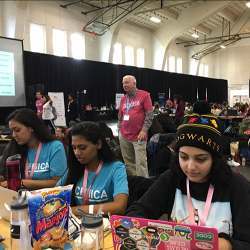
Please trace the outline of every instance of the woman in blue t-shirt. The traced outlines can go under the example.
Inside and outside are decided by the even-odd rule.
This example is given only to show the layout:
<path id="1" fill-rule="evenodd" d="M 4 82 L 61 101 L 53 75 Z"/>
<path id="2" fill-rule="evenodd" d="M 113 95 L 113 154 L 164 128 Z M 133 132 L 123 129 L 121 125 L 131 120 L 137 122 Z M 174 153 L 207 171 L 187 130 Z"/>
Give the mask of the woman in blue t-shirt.
<path id="1" fill-rule="evenodd" d="M 9 115 L 7 119 L 13 138 L 5 148 L 2 159 L 0 163 L 0 172 L 5 178 L 6 174 L 6 161 L 8 157 L 17 154 L 21 155 L 21 164 L 22 185 L 31 190 L 49 187 L 53 187 L 58 184 L 64 184 L 67 177 L 67 161 L 63 144 L 59 140 L 54 140 L 46 126 L 41 119 L 39 119 L 35 112 L 26 108 L 16 110 Z M 1 182 L 1 186 L 7 186 L 6 181 Z"/>
<path id="2" fill-rule="evenodd" d="M 91 122 L 81 122 L 73 126 L 71 130 L 71 138 L 72 140 L 69 152 L 69 175 L 68 182 L 74 184 L 72 201 L 72 205 L 77 205 L 72 209 L 77 214 L 77 208 L 81 208 L 84 212 L 93 213 L 104 212 L 102 213 L 120 214 L 124 213 L 127 205 L 128 193 L 128 186 L 125 166 L 123 163 L 114 160 L 114 156 L 107 143 L 98 124 Z"/>

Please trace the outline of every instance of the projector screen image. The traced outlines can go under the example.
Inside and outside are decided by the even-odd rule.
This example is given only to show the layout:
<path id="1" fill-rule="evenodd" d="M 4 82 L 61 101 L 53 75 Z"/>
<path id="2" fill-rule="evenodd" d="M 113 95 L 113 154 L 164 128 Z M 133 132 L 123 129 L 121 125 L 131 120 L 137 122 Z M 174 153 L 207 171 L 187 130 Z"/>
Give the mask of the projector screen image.
<path id="1" fill-rule="evenodd" d="M 11 39 L 3 37 L 0 37 L 0 107 L 17 106 L 26 106 L 25 89 L 24 79 L 23 58 L 23 45 L 21 40 Z"/>
<path id="2" fill-rule="evenodd" d="M 0 52 L 0 96 L 15 96 L 15 84 L 14 65 L 14 54 L 12 53 L 1 51 Z"/>

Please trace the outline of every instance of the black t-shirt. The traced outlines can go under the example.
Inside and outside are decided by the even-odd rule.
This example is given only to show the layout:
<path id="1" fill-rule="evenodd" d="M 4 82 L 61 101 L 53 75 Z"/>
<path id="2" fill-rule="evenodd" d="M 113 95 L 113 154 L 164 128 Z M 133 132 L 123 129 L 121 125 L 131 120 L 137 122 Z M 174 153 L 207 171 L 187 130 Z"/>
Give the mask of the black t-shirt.
<path id="1" fill-rule="evenodd" d="M 220 189 L 215 187 L 213 198 L 207 221 L 208 225 L 217 228 L 219 233 L 219 237 L 229 238 L 232 243 L 234 250 L 250 250 L 250 184 L 245 178 L 237 174 L 233 173 L 229 186 Z M 180 181 L 178 177 L 174 174 L 172 170 L 168 170 L 160 176 L 157 180 L 140 199 L 128 208 L 127 215 L 137 217 L 141 217 L 155 219 L 159 219 L 162 215 L 167 214 L 169 219 L 181 221 L 187 214 L 185 206 L 186 202 L 186 181 Z M 194 183 L 190 182 L 190 192 L 194 206 L 202 210 L 206 199 L 209 183 Z"/>

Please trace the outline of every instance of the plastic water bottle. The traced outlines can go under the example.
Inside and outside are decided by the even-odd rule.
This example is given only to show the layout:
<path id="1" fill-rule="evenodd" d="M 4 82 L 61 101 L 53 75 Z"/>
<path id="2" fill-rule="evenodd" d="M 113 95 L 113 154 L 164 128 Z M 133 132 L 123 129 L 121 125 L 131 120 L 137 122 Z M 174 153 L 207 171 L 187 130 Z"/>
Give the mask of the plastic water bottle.
<path id="1" fill-rule="evenodd" d="M 103 217 L 98 215 L 84 215 L 82 219 L 82 228 L 81 245 L 82 249 L 87 250 L 96 250 L 103 249 L 104 244 L 103 227 Z"/>
<path id="2" fill-rule="evenodd" d="M 11 212 L 10 221 L 11 246 L 11 250 L 30 250 L 32 249 L 31 242 L 31 236 L 29 228 L 30 222 L 28 212 L 28 205 L 27 201 L 26 194 L 24 191 L 18 198 L 17 200 L 13 200 L 13 201 L 10 205 Z"/>

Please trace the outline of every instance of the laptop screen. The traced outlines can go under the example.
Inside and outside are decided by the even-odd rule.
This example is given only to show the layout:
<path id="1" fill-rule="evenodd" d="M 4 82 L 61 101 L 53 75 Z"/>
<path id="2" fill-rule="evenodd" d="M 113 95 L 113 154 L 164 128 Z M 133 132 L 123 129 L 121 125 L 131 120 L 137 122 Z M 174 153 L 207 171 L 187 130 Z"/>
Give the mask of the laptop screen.
<path id="1" fill-rule="evenodd" d="M 167 249 L 172 250 L 179 250 L 218 249 L 218 234 L 216 229 L 212 228 L 189 225 L 180 224 L 172 222 L 129 217 L 113 215 L 111 218 L 111 223 L 114 246 L 114 249 L 130 249 L 141 250 L 156 249 L 163 250 Z"/>

